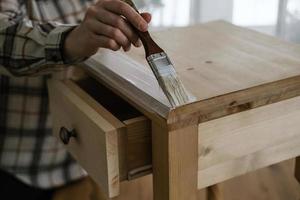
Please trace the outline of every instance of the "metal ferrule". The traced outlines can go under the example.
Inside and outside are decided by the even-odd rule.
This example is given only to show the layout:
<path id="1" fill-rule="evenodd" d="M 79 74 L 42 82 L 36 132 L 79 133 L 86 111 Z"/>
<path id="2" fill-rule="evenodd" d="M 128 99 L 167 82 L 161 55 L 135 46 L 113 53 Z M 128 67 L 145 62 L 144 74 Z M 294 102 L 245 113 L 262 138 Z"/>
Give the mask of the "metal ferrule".
<path id="1" fill-rule="evenodd" d="M 174 68 L 171 62 L 166 53 L 162 52 L 160 53 L 154 54 L 148 57 L 147 56 L 147 60 L 151 67 L 155 75 L 161 77 L 168 76 L 171 74 L 172 74 L 176 73 Z"/>

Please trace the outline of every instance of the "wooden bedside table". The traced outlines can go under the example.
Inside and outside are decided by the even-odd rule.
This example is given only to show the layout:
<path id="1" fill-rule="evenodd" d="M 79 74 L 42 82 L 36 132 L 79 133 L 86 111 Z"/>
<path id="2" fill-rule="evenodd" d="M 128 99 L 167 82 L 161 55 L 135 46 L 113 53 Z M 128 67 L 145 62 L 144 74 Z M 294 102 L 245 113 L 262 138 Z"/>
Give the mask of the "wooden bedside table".
<path id="1" fill-rule="evenodd" d="M 210 200 L 222 198 L 216 184 L 226 180 L 300 155 L 300 91 L 300 46 L 284 42 L 272 37 L 231 25 L 220 20 L 198 26 L 183 28 L 174 28 L 153 34 L 154 38 L 170 56 L 181 79 L 187 88 L 196 98 L 194 103 L 171 109 L 144 58 L 143 49 L 134 49 L 128 54 L 103 50 L 87 61 L 83 67 L 91 78 L 79 81 L 61 81 L 53 80 L 49 82 L 49 87 L 55 135 L 60 136 L 68 143 L 67 148 L 100 186 L 104 193 L 110 198 L 120 195 L 120 181 L 131 180 L 153 172 L 154 200 L 197 200 L 197 189 L 208 188 Z M 72 129 L 77 136 L 68 141 Z M 59 134 L 62 126 L 65 131 Z"/>

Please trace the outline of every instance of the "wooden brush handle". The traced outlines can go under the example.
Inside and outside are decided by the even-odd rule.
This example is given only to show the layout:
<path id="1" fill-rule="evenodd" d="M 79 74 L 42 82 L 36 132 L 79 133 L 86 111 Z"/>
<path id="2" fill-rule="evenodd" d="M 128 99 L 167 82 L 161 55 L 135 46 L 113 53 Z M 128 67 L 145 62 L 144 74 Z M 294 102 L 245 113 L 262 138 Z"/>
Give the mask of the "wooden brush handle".
<path id="1" fill-rule="evenodd" d="M 144 32 L 143 32 L 139 30 L 135 27 L 132 24 L 133 29 L 134 29 L 141 40 L 143 44 L 145 50 L 146 56 L 146 58 L 151 55 L 154 54 L 163 52 L 163 50 L 155 43 L 150 34 L 148 31 Z M 122 0 L 131 6 L 133 8 L 139 13 L 139 12 L 134 3 L 130 0 Z"/>
<path id="2" fill-rule="evenodd" d="M 142 32 L 138 30 L 136 31 L 143 44 L 145 50 L 146 58 L 149 57 L 149 56 L 154 54 L 163 52 L 163 51 L 153 40 L 150 35 L 148 31 L 146 32 Z"/>

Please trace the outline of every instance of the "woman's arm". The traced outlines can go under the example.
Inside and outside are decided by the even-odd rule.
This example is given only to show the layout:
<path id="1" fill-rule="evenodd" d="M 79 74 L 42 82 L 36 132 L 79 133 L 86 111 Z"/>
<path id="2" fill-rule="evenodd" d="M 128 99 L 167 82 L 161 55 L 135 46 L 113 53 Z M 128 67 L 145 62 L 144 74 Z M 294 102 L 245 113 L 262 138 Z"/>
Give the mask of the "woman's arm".
<path id="1" fill-rule="evenodd" d="M 25 20 L 25 14 L 21 10 L 21 3 L 36 3 L 32 0 L 0 0 L 0 65 L 16 76 L 35 75 L 50 70 L 55 66 L 60 65 L 73 64 L 94 54 L 100 48 L 108 48 L 113 50 L 117 50 L 122 47 L 126 52 L 133 43 L 136 47 L 141 45 L 137 36 L 127 22 L 128 20 L 142 31 L 147 30 L 147 24 L 150 20 L 150 14 L 143 14 L 143 18 L 138 14 L 129 6 L 125 3 L 119 0 L 101 0 L 89 8 L 83 21 L 79 26 L 73 26 L 51 22 L 42 24 L 37 24 L 30 20 Z"/>
<path id="2" fill-rule="evenodd" d="M 64 56 L 64 41 L 69 31 L 73 29 L 74 26 L 52 23 L 37 24 L 29 20 L 25 20 L 25 13 L 22 12 L 21 7 L 22 0 L 0 0 L 0 65 L 8 70 L 12 74 L 17 76 L 32 75 L 42 72 L 54 65 L 68 64 L 70 62 Z M 27 3 L 30 1 L 22 1 Z"/>

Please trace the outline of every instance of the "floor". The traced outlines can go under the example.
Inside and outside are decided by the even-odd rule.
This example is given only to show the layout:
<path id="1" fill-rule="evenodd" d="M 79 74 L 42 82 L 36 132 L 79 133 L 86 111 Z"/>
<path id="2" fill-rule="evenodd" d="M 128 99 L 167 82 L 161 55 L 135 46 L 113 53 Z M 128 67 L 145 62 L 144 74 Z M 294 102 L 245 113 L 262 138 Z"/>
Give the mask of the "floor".
<path id="1" fill-rule="evenodd" d="M 224 194 L 224 200 L 300 200 L 300 186 L 294 177 L 294 160 L 290 160 L 279 164 L 250 173 L 246 175 L 241 176 L 222 183 L 222 186 Z M 205 200 L 205 191 L 203 190 L 199 192 L 199 200 Z M 139 199 L 151 200 L 152 197 L 146 196 L 146 197 L 140 194 Z M 137 191 L 143 191 L 142 187 Z"/>
<path id="2" fill-rule="evenodd" d="M 294 164 L 294 160 L 290 160 L 282 163 L 241 176 L 222 183 L 224 198 L 223 200 L 300 200 L 300 186 L 294 177 L 293 172 Z M 102 195 L 100 189 L 89 179 L 76 183 L 67 188 L 61 190 L 56 193 L 54 200 L 108 200 Z M 152 187 L 151 176 L 148 176 L 129 183 L 127 182 L 122 183 L 121 190 L 122 197 L 114 198 L 110 200 L 152 200 Z M 206 194 L 205 190 L 199 190 L 199 200 L 206 200 Z"/>
<path id="3" fill-rule="evenodd" d="M 290 160 L 280 164 L 256 171 L 246 175 L 227 181 L 223 184 L 224 186 L 224 199 L 233 200 L 300 200 L 300 186 L 294 177 L 293 173 L 294 165 L 294 160 Z"/>

